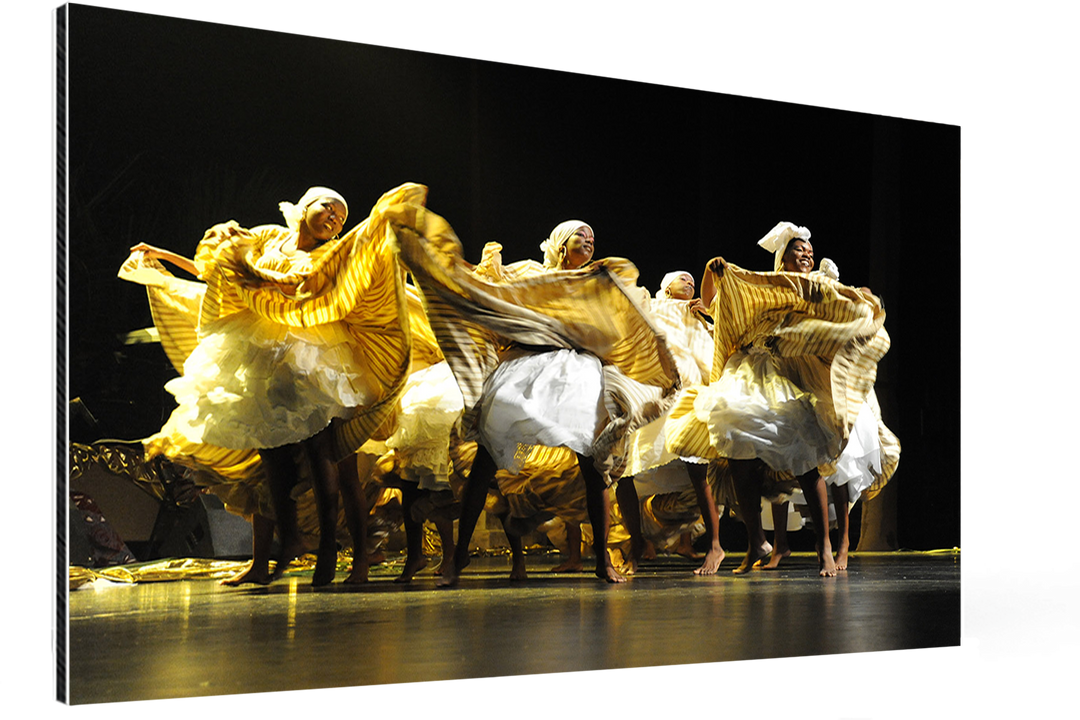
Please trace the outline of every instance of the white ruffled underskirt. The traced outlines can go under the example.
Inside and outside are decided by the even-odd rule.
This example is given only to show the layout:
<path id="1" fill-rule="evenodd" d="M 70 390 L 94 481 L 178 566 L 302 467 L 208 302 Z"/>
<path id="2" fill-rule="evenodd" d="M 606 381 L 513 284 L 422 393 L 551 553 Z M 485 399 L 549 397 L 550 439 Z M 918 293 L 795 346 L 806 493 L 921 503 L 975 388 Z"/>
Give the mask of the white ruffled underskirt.
<path id="1" fill-rule="evenodd" d="M 878 422 L 869 403 L 864 402 L 849 435 L 849 439 L 835 465 L 835 473 L 822 476 L 827 485 L 848 485 L 849 502 L 857 500 L 863 491 L 871 485 L 875 477 L 881 473 L 881 449 L 878 428 Z"/>
<path id="2" fill-rule="evenodd" d="M 354 353 L 351 338 L 339 324 L 334 323 L 308 328 L 293 328 L 266 320 L 246 310 L 213 323 L 185 363 L 183 375 L 165 384 L 178 403 L 162 432 L 178 433 L 192 443 L 206 443 L 232 449 L 272 448 L 305 440 L 327 427 L 333 418 L 347 418 L 359 407 L 370 403 L 377 397 L 364 362 Z"/>
<path id="3" fill-rule="evenodd" d="M 564 349 L 542 353 L 522 353 L 501 363 L 485 382 L 479 420 L 479 438 L 500 469 L 515 473 L 519 472 L 532 446 L 567 447 L 580 454 L 588 454 L 607 417 L 602 395 L 603 386 L 601 364 L 595 356 Z"/>
<path id="4" fill-rule="evenodd" d="M 799 476 L 831 460 L 829 453 L 831 433 L 819 423 L 815 409 L 816 397 L 802 390 L 778 372 L 772 358 L 766 351 L 753 349 L 748 352 L 738 352 L 729 359 L 719 380 L 700 389 L 694 404 L 695 416 L 709 427 L 711 442 L 721 456 L 733 459 L 760 459 L 776 471 L 787 471 Z"/>
<path id="5" fill-rule="evenodd" d="M 692 489 L 693 485 L 687 470 L 687 461 L 680 459 L 676 459 L 668 463 L 651 469 L 633 476 L 634 485 L 640 499 L 653 495 L 660 495 Z"/>
<path id="6" fill-rule="evenodd" d="M 400 397 L 395 431 L 386 441 L 386 446 L 394 450 L 397 462 L 397 473 L 404 480 L 417 483 L 421 490 L 444 490 L 449 488 L 449 446 L 451 432 L 464 407 L 463 397 L 448 364 L 444 361 L 411 373 Z"/>

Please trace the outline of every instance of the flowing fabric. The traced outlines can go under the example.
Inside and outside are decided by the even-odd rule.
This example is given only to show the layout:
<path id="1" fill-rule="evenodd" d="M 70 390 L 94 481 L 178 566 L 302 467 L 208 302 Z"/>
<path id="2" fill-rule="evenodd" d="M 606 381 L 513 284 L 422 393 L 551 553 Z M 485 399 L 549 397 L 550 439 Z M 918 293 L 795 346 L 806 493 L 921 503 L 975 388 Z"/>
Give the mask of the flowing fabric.
<path id="1" fill-rule="evenodd" d="M 656 298 L 649 301 L 649 310 L 658 327 L 665 333 L 667 344 L 675 359 L 683 384 L 679 397 L 690 387 L 701 385 L 709 375 L 714 354 L 712 327 L 691 309 L 687 301 L 664 298 Z M 672 492 L 690 487 L 684 463 L 675 461 L 680 457 L 667 449 L 665 426 L 671 409 L 660 417 L 634 432 L 628 443 L 629 455 L 625 474 L 633 477 L 641 497 L 651 494 Z M 682 460 L 694 463 L 706 462 L 705 458 L 683 456 Z"/>
<path id="2" fill-rule="evenodd" d="M 305 418 L 279 439 L 291 444 L 331 426 L 334 459 L 346 458 L 372 437 L 385 438 L 411 365 L 412 340 L 409 305 L 403 271 L 395 259 L 393 230 L 384 214 L 387 209 L 423 205 L 427 191 L 422 185 L 405 184 L 383 195 L 363 222 L 339 239 L 329 241 L 308 254 L 295 250 L 291 230 L 273 225 L 246 229 L 231 221 L 209 229 L 197 248 L 195 262 L 202 283 L 187 283 L 167 275 L 159 263 L 131 258 L 120 276 L 146 285 L 156 326 L 170 360 L 182 371 L 193 355 L 200 355 L 196 376 L 174 386 L 189 393 L 160 432 L 143 441 L 147 455 L 162 454 L 175 462 L 204 470 L 224 483 L 218 495 L 242 515 L 255 511 L 273 517 L 262 487 L 257 449 L 265 437 L 249 437 L 229 442 L 233 447 L 203 441 L 207 423 L 228 435 L 228 410 L 213 418 L 215 408 L 270 408 L 269 425 L 277 411 Z M 204 383 L 217 359 L 224 361 L 230 375 L 214 388 Z M 274 355 L 281 359 L 284 371 L 266 360 Z M 244 384 L 246 376 L 259 378 L 253 387 Z"/>
<path id="3" fill-rule="evenodd" d="M 874 384 L 878 361 L 888 351 L 889 339 L 884 327 L 885 313 L 877 298 L 827 278 L 788 273 L 753 273 L 723 261 L 710 314 L 714 319 L 714 358 L 709 385 L 690 389 L 673 409 L 667 427 L 668 450 L 677 454 L 718 458 L 759 457 L 774 470 L 797 475 L 838 457 Z"/>
<path id="4" fill-rule="evenodd" d="M 475 439 L 485 384 L 502 360 L 500 351 L 512 344 L 547 350 L 563 349 L 592 354 L 602 362 L 603 400 L 610 421 L 597 436 L 588 452 L 598 469 L 609 481 L 620 476 L 625 463 L 627 434 L 659 416 L 677 392 L 680 382 L 675 363 L 662 335 L 642 309 L 632 286 L 638 271 L 629 261 L 614 258 L 598 261 L 581 270 L 549 272 L 496 283 L 485 279 L 462 259 L 461 243 L 445 220 L 417 206 L 407 206 L 393 222 L 402 258 L 424 295 L 429 321 L 462 391 L 465 408 L 462 425 L 466 439 Z"/>

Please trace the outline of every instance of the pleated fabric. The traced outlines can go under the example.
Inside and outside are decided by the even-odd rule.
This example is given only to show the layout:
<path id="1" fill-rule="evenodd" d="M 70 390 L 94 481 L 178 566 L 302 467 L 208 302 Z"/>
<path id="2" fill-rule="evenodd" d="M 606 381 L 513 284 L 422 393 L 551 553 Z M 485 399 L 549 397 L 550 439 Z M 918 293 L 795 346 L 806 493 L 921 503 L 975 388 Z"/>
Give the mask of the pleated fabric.
<path id="1" fill-rule="evenodd" d="M 788 466 L 774 454 L 763 457 L 774 471 L 802 474 L 816 457 L 828 462 L 837 458 L 876 379 L 877 363 L 889 348 L 889 338 L 884 327 L 885 313 L 878 298 L 824 277 L 785 273 L 754 273 L 723 261 L 723 271 L 716 280 L 717 293 L 710 311 L 714 321 L 714 356 L 709 386 L 690 389 L 680 397 L 666 425 L 668 450 L 676 454 L 708 458 L 742 458 L 765 455 L 752 438 L 747 445 L 745 436 L 732 437 L 731 428 L 717 421 L 717 417 L 736 418 L 736 414 L 716 415 L 719 401 L 739 400 L 732 388 L 750 385 L 749 375 L 756 375 L 758 384 L 772 385 L 775 392 L 764 395 L 766 403 L 799 404 L 802 425 L 795 434 L 791 447 L 808 442 L 814 443 L 812 457 L 791 458 Z M 709 397 L 722 383 L 730 383 L 728 396 Z M 808 435 L 807 413 L 820 433 Z"/>
<path id="2" fill-rule="evenodd" d="M 672 400 L 681 384 L 674 360 L 663 336 L 640 305 L 641 293 L 634 287 L 638 271 L 627 259 L 611 258 L 598 261 L 582 269 L 529 275 L 525 271 L 499 283 L 486 279 L 462 258 L 461 242 L 444 219 L 418 206 L 403 206 L 393 223 L 402 258 L 424 296 L 429 321 L 464 396 L 463 437 L 475 439 L 484 384 L 500 363 L 500 351 L 513 344 L 544 350 L 565 349 L 594 354 L 602 363 L 604 405 L 610 418 L 588 453 L 608 482 L 620 476 L 625 463 L 627 434 L 659 416 Z"/>
<path id="3" fill-rule="evenodd" d="M 355 453 L 370 437 L 385 439 L 392 430 L 394 412 L 413 360 L 410 316 L 423 311 L 418 292 L 409 300 L 403 268 L 397 263 L 392 228 L 383 213 L 388 208 L 425 202 L 427 188 L 409 183 L 388 192 L 373 207 L 370 216 L 343 237 L 283 261 L 271 256 L 291 234 L 284 227 L 268 226 L 246 229 L 231 221 L 209 229 L 197 250 L 195 260 L 202 283 L 179 280 L 168 273 L 160 263 L 133 256 L 121 270 L 120 277 L 146 285 L 154 322 L 167 355 L 179 372 L 204 340 L 225 324 L 256 329 L 271 328 L 287 339 L 294 336 L 334 338 L 338 352 L 348 351 L 347 359 L 363 370 L 363 402 L 331 422 L 335 461 Z M 204 482 L 234 513 L 274 515 L 265 489 L 256 445 L 230 447 L 194 441 L 168 422 L 162 431 L 143 441 L 147 456 L 161 454 L 176 462 L 204 472 Z M 418 341 L 421 357 L 432 362 L 441 358 L 429 326 Z"/>

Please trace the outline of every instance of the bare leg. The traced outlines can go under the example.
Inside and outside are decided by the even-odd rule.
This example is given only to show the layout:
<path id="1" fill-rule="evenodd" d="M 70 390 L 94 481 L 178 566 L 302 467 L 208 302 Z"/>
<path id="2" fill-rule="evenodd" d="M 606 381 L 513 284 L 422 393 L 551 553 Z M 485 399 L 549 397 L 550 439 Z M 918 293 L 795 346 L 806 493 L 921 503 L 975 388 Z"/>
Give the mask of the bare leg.
<path id="1" fill-rule="evenodd" d="M 695 551 L 691 534 L 688 531 L 680 534 L 679 540 L 674 552 L 683 557 L 694 560 L 703 560 L 704 556 Z M 655 557 L 655 549 L 654 554 Z"/>
<path id="2" fill-rule="evenodd" d="M 848 511 L 850 502 L 848 484 L 832 486 L 832 496 L 837 522 L 837 532 L 836 567 L 838 571 L 847 569 L 849 548 L 849 515 Z"/>
<path id="3" fill-rule="evenodd" d="M 362 584 L 367 582 L 369 564 L 367 553 L 367 520 L 369 512 L 364 491 L 360 481 L 359 471 L 355 456 L 350 456 L 338 463 L 339 481 L 343 508 L 353 547 L 353 561 L 351 571 L 344 581 L 347 584 Z"/>
<path id="4" fill-rule="evenodd" d="M 423 522 L 413 518 L 413 509 L 422 493 L 417 484 L 409 482 L 398 482 L 395 486 L 400 487 L 402 495 L 402 511 L 403 523 L 406 536 L 406 548 L 407 552 L 405 565 L 400 576 L 393 581 L 396 583 L 408 583 L 416 574 L 427 566 L 428 562 L 426 557 L 423 553 Z"/>
<path id="5" fill-rule="evenodd" d="M 304 442 L 304 448 L 308 455 L 312 470 L 312 481 L 316 503 L 320 536 L 316 565 L 311 584 L 318 587 L 331 583 L 336 576 L 338 547 L 336 537 L 340 490 L 340 480 L 337 464 L 331 460 L 328 443 L 329 437 L 328 431 L 324 431 Z"/>
<path id="6" fill-rule="evenodd" d="M 448 517 L 437 515 L 431 519 L 439 534 L 442 556 L 440 567 L 435 571 L 437 575 L 441 575 L 441 568 L 451 561 L 454 550 L 453 520 Z"/>
<path id="7" fill-rule="evenodd" d="M 272 578 L 269 572 L 269 557 L 274 535 L 274 522 L 265 516 L 257 514 L 252 517 L 253 540 L 252 544 L 253 550 L 252 562 L 248 569 L 239 575 L 221 581 L 221 585 L 238 586 L 247 583 L 252 583 L 264 585 L 269 584 Z"/>
<path id="8" fill-rule="evenodd" d="M 567 559 L 561 563 L 552 568 L 552 572 L 560 573 L 563 572 L 580 572 L 584 570 L 582 559 L 581 549 L 582 539 L 582 533 L 580 524 L 576 521 L 566 521 L 565 524 L 567 536 Z"/>
<path id="9" fill-rule="evenodd" d="M 609 500 L 603 478 L 593 465 L 590 458 L 578 454 L 578 460 L 580 469 L 586 485 L 586 496 L 589 518 L 593 531 L 593 545 L 596 556 L 596 576 L 612 583 L 626 582 L 627 578 L 614 568 L 607 551 L 607 542 L 610 524 Z"/>
<path id="10" fill-rule="evenodd" d="M 527 579 L 527 574 L 522 539 L 520 535 L 516 534 L 512 523 L 508 522 L 509 517 L 508 514 L 498 516 L 502 525 L 510 546 L 512 555 L 512 567 L 510 575 L 510 580 L 515 581 Z"/>
<path id="11" fill-rule="evenodd" d="M 766 562 L 764 559 L 757 562 L 754 566 L 769 570 L 777 569 L 782 558 L 790 556 L 790 549 L 787 539 L 787 524 L 789 509 L 789 503 L 771 503 L 771 509 L 774 531 L 773 549 Z"/>
<path id="12" fill-rule="evenodd" d="M 708 466 L 704 464 L 686 463 L 686 468 L 692 483 L 705 526 L 709 547 L 704 562 L 694 573 L 698 575 L 710 575 L 716 573 L 725 555 L 719 540 L 719 512 L 707 480 L 707 472 Z"/>
<path id="13" fill-rule="evenodd" d="M 268 484 L 277 520 L 277 527 L 281 542 L 281 550 L 270 579 L 276 579 L 282 576 L 289 564 L 304 550 L 298 527 L 296 504 L 291 496 L 291 492 L 297 481 L 297 469 L 293 456 L 294 446 L 284 446 L 276 448 L 259 450 L 261 461 L 266 472 Z"/>
<path id="14" fill-rule="evenodd" d="M 819 561 L 819 575 L 823 577 L 835 576 L 837 572 L 835 563 L 832 553 L 828 523 L 828 501 L 825 484 L 816 469 L 798 477 L 798 481 L 806 499 L 817 538 L 817 550 Z"/>
<path id="15" fill-rule="evenodd" d="M 758 560 L 768 555 L 772 549 L 765 537 L 760 518 L 761 486 L 763 466 L 758 460 L 729 460 L 729 466 L 733 474 L 736 495 L 740 510 L 748 535 L 748 550 L 740 566 L 733 570 L 733 574 L 744 574 L 749 572 Z"/>
<path id="16" fill-rule="evenodd" d="M 489 486 L 497 471 L 497 467 L 489 452 L 481 444 L 477 449 L 473 464 L 463 492 L 461 516 L 458 525 L 458 536 L 453 555 L 449 557 L 449 561 L 442 566 L 440 579 L 435 584 L 439 587 L 450 587 L 458 584 L 460 571 L 469 564 L 469 545 L 477 522 L 483 510 Z"/>
<path id="17" fill-rule="evenodd" d="M 623 520 L 631 539 L 631 549 L 629 561 L 632 570 L 636 571 L 637 563 L 644 558 L 645 550 L 645 544 L 643 536 L 640 511 L 640 500 L 632 477 L 625 477 L 618 480 L 616 487 L 616 499 L 619 505 Z"/>

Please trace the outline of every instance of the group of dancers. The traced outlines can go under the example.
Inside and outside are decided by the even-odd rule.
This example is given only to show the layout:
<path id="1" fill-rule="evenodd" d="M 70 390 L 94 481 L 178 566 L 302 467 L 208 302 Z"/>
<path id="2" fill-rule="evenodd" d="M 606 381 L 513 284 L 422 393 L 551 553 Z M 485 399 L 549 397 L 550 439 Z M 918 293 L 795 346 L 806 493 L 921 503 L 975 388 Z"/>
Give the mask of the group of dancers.
<path id="1" fill-rule="evenodd" d="M 446 220 L 427 209 L 427 187 L 409 182 L 383 194 L 365 219 L 346 232 L 348 203 L 332 189 L 312 186 L 297 203 L 279 203 L 286 224 L 245 228 L 232 221 L 208 229 L 191 259 L 145 243 L 135 245 L 119 276 L 146 286 L 155 328 L 179 376 L 165 385 L 178 404 L 161 430 L 143 441 L 144 451 L 192 468 L 199 483 L 253 523 L 252 563 L 228 584 L 270 583 L 318 537 L 313 585 L 326 585 L 336 577 L 339 542 L 354 548 L 346 583 L 368 580 L 368 527 L 380 494 L 397 493 L 406 540 L 403 583 L 425 568 L 424 522 L 434 524 L 444 548 L 436 584 L 455 587 L 469 562 L 472 536 L 484 511 L 500 520 L 511 548 L 511 579 L 527 577 L 522 537 L 541 530 L 564 546 L 567 558 L 556 570 L 582 570 L 582 541 L 588 533 L 598 578 L 623 583 L 641 561 L 666 548 L 694 556 L 693 539 L 704 532 L 706 551 L 694 573 L 715 574 L 725 556 L 718 534 L 722 508 L 746 524 L 749 547 L 735 574 L 776 567 L 790 552 L 785 534 L 808 517 L 814 529 L 820 576 L 833 576 L 848 563 L 848 512 L 855 500 L 877 493 L 895 472 L 901 446 L 882 421 L 873 388 L 878 362 L 889 347 L 881 301 L 867 288 L 842 285 L 835 263 L 824 259 L 816 269 L 809 230 L 781 221 L 758 243 L 774 255 L 771 272 L 752 272 L 715 257 L 705 264 L 699 290 L 690 271 L 669 271 L 655 293 L 639 286 L 637 267 L 619 256 L 596 259 L 594 228 L 578 219 L 558 223 L 541 245 L 543 259 L 503 263 L 500 244 L 488 242 L 475 265 L 464 258 L 462 244 Z M 176 277 L 162 260 L 198 279 Z"/>

